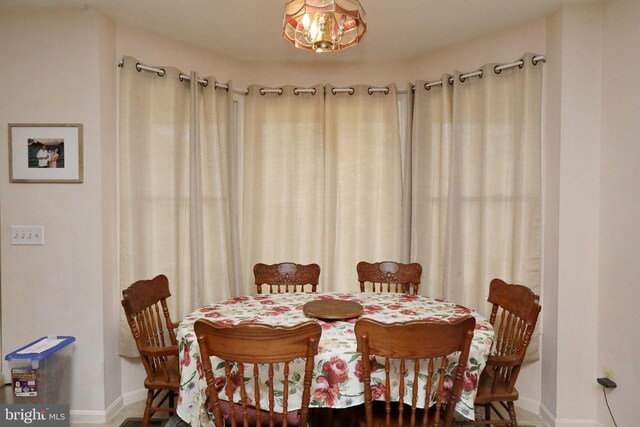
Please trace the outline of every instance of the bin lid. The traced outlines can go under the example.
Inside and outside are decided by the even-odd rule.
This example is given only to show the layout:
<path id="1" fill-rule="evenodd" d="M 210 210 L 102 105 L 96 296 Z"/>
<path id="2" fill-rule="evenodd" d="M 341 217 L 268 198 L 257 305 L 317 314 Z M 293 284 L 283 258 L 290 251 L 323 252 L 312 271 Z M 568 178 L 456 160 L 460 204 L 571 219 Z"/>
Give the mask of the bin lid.
<path id="1" fill-rule="evenodd" d="M 52 336 L 48 337 L 43 337 L 33 342 L 28 344 L 5 356 L 5 360 L 9 361 L 19 359 L 39 360 L 47 358 L 47 357 L 75 341 L 75 337 L 71 336 Z M 28 351 L 24 351 L 26 348 Z"/>

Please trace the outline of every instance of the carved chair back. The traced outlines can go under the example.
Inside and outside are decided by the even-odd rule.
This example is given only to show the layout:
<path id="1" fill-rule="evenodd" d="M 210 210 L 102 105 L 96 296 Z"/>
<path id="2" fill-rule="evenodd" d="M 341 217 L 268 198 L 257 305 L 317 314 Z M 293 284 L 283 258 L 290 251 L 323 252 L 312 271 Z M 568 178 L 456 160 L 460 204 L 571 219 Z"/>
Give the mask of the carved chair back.
<path id="1" fill-rule="evenodd" d="M 290 262 L 285 262 L 277 264 L 269 265 L 259 263 L 254 266 L 254 276 L 258 294 L 262 293 L 263 285 L 268 287 L 269 293 L 294 292 L 304 292 L 306 287 L 308 291 L 315 292 L 318 284 L 320 272 L 320 266 L 316 264 L 303 265 Z"/>
<path id="2" fill-rule="evenodd" d="M 369 289 L 374 292 L 391 292 L 413 294 L 417 294 L 421 278 L 422 268 L 420 264 L 416 263 L 405 264 L 389 261 L 370 263 L 362 261 L 357 264 L 358 279 L 360 283 L 360 287 L 361 293 Z"/>

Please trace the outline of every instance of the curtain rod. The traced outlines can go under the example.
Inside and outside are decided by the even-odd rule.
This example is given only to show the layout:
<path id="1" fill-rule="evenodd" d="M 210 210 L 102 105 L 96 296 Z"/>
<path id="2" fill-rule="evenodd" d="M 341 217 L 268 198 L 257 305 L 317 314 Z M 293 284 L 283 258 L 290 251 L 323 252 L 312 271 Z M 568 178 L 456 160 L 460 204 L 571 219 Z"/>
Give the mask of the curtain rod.
<path id="1" fill-rule="evenodd" d="M 494 72 L 499 75 L 502 70 L 517 67 L 522 68 L 524 65 L 524 60 L 522 59 L 511 63 L 500 65 L 494 67 Z M 473 72 L 459 75 L 459 81 L 464 82 L 468 77 L 482 76 L 484 71 L 478 70 Z M 438 81 L 428 82 L 424 84 L 424 88 L 428 91 L 431 87 L 438 86 L 442 86 L 443 82 L 442 79 Z M 542 55 L 539 55 L 532 58 L 532 64 L 535 66 L 539 62 L 546 62 L 546 58 Z M 447 80 L 449 84 L 454 84 L 454 78 L 450 76 Z M 415 86 L 414 88 L 411 90 L 415 90 Z"/>
<path id="2" fill-rule="evenodd" d="M 284 91 L 282 88 L 262 88 L 258 90 L 260 94 L 263 95 L 270 93 L 275 93 L 279 95 L 282 95 Z M 344 93 L 348 93 L 352 96 L 355 92 L 355 88 L 351 87 L 345 88 L 331 88 L 331 94 Z M 303 93 L 310 93 L 315 95 L 316 91 L 316 88 L 299 88 L 295 87 L 292 92 L 296 95 Z M 366 91 L 371 94 L 378 92 L 389 93 L 389 87 L 369 87 Z M 400 90 L 397 91 L 400 93 Z M 248 94 L 248 88 L 247 91 Z"/>
<path id="3" fill-rule="evenodd" d="M 140 71 L 142 70 L 154 72 L 158 74 L 161 77 L 165 75 L 166 71 L 165 69 L 156 67 L 148 66 L 140 63 L 136 63 L 136 70 Z M 186 80 L 189 81 L 191 80 L 190 76 L 180 73 L 179 76 L 180 81 Z M 209 83 L 209 79 L 198 79 L 198 83 L 202 84 L 205 88 Z M 228 85 L 214 82 L 215 87 L 223 88 L 227 90 L 229 89 Z M 232 89 L 234 93 L 243 94 L 247 95 L 248 89 L 243 91 L 236 88 Z M 122 67 L 124 62 L 121 61 L 118 63 L 118 67 Z"/>
<path id="4" fill-rule="evenodd" d="M 522 68 L 524 65 L 524 60 L 522 59 L 514 62 L 495 66 L 493 71 L 498 75 L 502 70 L 517 67 Z M 136 69 L 139 71 L 144 70 L 154 72 L 161 76 L 165 76 L 166 70 L 162 68 L 148 66 L 140 63 L 136 63 Z M 468 78 L 484 75 L 482 69 L 468 73 L 462 74 L 459 77 L 460 82 L 464 82 Z M 341 93 L 348 93 L 352 96 L 355 91 L 354 87 L 348 87 L 344 88 L 331 88 L 332 94 Z M 269 93 L 276 93 L 282 96 L 283 88 L 261 88 L 258 92 L 262 95 Z M 371 94 L 380 92 L 389 93 L 389 87 L 372 87 L 367 88 L 367 93 Z M 302 93 L 316 93 L 316 88 L 299 88 L 295 87 L 293 91 L 295 95 Z M 424 83 L 424 89 L 429 90 L 432 86 L 443 86 L 443 80 Z M 539 55 L 532 58 L 532 64 L 535 66 L 539 62 L 547 62 L 544 55 Z M 241 89 L 231 88 L 233 93 L 245 95 L 249 94 L 249 89 Z M 229 90 L 229 85 L 214 81 L 214 87 Z M 191 81 L 190 76 L 180 73 L 178 79 Z M 205 87 L 209 84 L 209 79 L 198 79 L 198 82 Z M 450 85 L 454 83 L 454 77 L 449 77 L 447 81 Z M 408 91 L 403 89 L 398 89 L 396 93 L 404 94 Z M 123 61 L 118 63 L 118 67 L 123 67 Z M 411 91 L 415 91 L 415 86 L 411 84 Z"/>

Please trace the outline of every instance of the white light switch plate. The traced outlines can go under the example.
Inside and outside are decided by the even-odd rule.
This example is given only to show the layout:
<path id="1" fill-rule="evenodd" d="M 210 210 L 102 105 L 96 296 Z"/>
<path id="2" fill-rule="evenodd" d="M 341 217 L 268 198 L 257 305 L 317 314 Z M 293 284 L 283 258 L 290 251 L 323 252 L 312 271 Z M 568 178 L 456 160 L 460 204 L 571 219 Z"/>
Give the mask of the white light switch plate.
<path id="1" fill-rule="evenodd" d="M 44 245 L 44 226 L 11 226 L 11 245 Z"/>

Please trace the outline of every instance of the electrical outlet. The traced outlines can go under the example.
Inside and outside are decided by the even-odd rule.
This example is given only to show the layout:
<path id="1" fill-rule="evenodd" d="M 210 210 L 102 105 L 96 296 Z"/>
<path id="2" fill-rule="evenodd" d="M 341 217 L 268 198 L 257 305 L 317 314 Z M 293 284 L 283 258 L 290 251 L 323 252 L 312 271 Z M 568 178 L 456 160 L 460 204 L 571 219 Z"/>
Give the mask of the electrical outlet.
<path id="1" fill-rule="evenodd" d="M 610 380 L 614 380 L 614 375 L 613 370 L 607 367 L 603 367 L 603 377 L 610 379 Z"/>
<path id="2" fill-rule="evenodd" d="M 613 389 L 617 387 L 617 384 L 613 381 L 607 378 L 597 378 L 597 383 L 604 387 L 604 388 Z"/>

